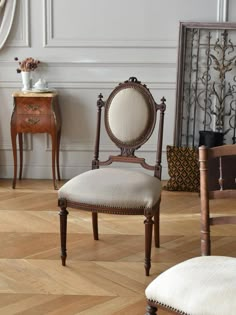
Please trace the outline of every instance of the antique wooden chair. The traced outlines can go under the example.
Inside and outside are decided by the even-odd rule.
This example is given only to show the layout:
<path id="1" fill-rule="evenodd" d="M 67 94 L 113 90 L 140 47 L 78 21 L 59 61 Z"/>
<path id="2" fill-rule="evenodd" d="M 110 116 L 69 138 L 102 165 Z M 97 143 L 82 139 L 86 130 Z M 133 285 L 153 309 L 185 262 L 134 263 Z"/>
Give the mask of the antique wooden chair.
<path id="1" fill-rule="evenodd" d="M 126 215 L 145 215 L 145 267 L 146 275 L 148 275 L 151 267 L 151 250 L 153 222 L 154 224 L 154 232 L 155 246 L 159 248 L 159 212 L 161 197 L 161 163 L 164 115 L 166 105 L 163 97 L 160 104 L 156 104 L 150 92 L 146 86 L 141 84 L 136 78 L 132 77 L 127 81 L 117 86 L 112 92 L 105 103 L 102 99 L 102 95 L 100 93 L 97 105 L 98 110 L 97 117 L 97 128 L 94 158 L 92 162 L 92 170 L 88 171 L 73 178 L 63 185 L 58 192 L 59 200 L 58 202 L 60 209 L 61 255 L 62 265 L 66 265 L 66 258 L 67 254 L 66 247 L 67 219 L 68 212 L 66 207 L 76 208 L 82 210 L 91 211 L 92 215 L 93 236 L 95 240 L 98 240 L 98 212 L 102 213 Z M 99 161 L 99 152 L 101 117 L 101 111 L 104 106 L 104 118 L 105 128 L 110 138 L 120 150 L 120 154 L 116 156 L 111 155 L 106 161 Z M 156 125 L 157 115 L 157 110 L 160 114 L 158 120 L 159 125 L 158 133 L 156 163 L 153 165 L 148 164 L 144 158 L 135 156 L 135 151 L 145 144 L 152 134 Z M 104 167 L 109 165 L 114 162 L 121 162 L 140 164 L 144 169 L 153 171 L 154 176 L 146 173 L 125 168 L 120 168 Z"/>
<path id="2" fill-rule="evenodd" d="M 201 224 L 201 248 L 202 256 L 190 259 L 184 262 L 180 263 L 164 272 L 155 279 L 146 289 L 147 305 L 147 311 L 146 315 L 156 315 L 158 309 L 166 309 L 174 314 L 195 315 L 220 315 L 224 314 L 231 315 L 235 315 L 236 305 L 236 301 L 235 297 L 236 291 L 236 258 L 220 256 L 210 256 L 210 225 L 232 223 L 236 223 L 236 217 L 224 215 L 225 216 L 210 216 L 210 199 L 223 198 L 236 198 L 236 190 L 230 189 L 224 189 L 224 184 L 227 180 L 224 176 L 225 157 L 236 155 L 236 145 L 224 145 L 219 147 L 209 148 L 202 146 L 199 149 L 200 173 Z M 218 182 L 219 189 L 210 190 L 209 180 L 208 165 L 212 163 L 212 159 L 218 159 L 219 183 Z M 232 176 L 236 177 L 234 169 L 231 170 Z"/>
<path id="3" fill-rule="evenodd" d="M 203 146 L 199 147 L 200 176 L 200 188 L 201 210 L 201 255 L 211 255 L 210 226 L 222 224 L 236 224 L 236 212 L 234 216 L 227 214 L 226 209 L 222 209 L 222 215 L 214 215 L 210 209 L 210 200 L 215 199 L 236 198 L 236 191 L 231 186 L 231 189 L 225 188 L 225 185 L 227 188 L 227 181 L 232 183 L 233 181 L 236 189 L 236 169 L 233 165 L 229 163 L 229 157 L 236 157 L 236 145 L 234 144 L 232 145 L 224 145 L 216 147 L 210 148 Z M 211 179 L 211 174 L 209 174 L 208 169 L 210 163 L 214 163 L 214 159 L 217 159 L 218 166 L 215 171 L 219 173 L 218 180 L 218 186 L 212 183 L 210 183 Z M 226 172 L 226 170 L 229 166 L 232 170 Z M 212 191 L 211 185 L 214 189 Z"/>

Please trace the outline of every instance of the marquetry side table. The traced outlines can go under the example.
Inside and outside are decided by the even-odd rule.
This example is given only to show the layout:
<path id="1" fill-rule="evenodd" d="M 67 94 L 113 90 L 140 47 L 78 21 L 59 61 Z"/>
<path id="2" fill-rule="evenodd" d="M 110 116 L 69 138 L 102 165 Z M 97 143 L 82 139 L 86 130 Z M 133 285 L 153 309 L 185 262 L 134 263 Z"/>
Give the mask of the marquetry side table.
<path id="1" fill-rule="evenodd" d="M 54 189 L 57 189 L 56 180 L 56 173 L 55 168 L 57 168 L 57 174 L 58 180 L 60 180 L 59 159 L 59 151 L 61 132 L 61 119 L 58 101 L 58 97 L 57 92 L 39 93 L 29 92 L 25 93 L 20 91 L 13 93 L 14 106 L 11 121 L 11 135 L 14 164 L 14 176 L 12 184 L 12 188 L 14 189 L 16 185 L 17 171 L 17 154 L 16 139 L 18 134 L 19 146 L 20 160 L 19 179 L 22 179 L 23 157 L 23 142 L 22 133 L 47 133 L 51 135 L 52 145 L 52 173 Z"/>

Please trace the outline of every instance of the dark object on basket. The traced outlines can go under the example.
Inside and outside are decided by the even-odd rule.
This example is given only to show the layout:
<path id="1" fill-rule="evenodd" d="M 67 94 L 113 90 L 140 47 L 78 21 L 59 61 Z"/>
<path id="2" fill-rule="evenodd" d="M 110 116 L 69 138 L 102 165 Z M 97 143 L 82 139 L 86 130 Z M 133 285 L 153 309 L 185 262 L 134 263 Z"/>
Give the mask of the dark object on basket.
<path id="1" fill-rule="evenodd" d="M 199 131 L 200 138 L 199 139 L 199 146 L 204 145 L 210 148 L 213 147 L 219 146 L 224 144 L 224 135 L 222 132 L 208 131 Z"/>

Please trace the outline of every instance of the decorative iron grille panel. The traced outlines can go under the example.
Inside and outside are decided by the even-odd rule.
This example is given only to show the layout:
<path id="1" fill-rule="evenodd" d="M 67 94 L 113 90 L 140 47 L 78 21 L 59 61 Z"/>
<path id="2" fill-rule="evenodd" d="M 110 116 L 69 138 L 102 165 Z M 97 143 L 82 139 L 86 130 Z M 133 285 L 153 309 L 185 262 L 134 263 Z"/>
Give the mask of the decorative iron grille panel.
<path id="1" fill-rule="evenodd" d="M 180 34 L 177 83 L 176 110 L 175 141 L 175 145 L 181 146 L 196 147 L 199 145 L 199 131 L 213 131 L 223 133 L 224 143 L 236 143 L 236 24 L 230 23 L 180 23 Z"/>

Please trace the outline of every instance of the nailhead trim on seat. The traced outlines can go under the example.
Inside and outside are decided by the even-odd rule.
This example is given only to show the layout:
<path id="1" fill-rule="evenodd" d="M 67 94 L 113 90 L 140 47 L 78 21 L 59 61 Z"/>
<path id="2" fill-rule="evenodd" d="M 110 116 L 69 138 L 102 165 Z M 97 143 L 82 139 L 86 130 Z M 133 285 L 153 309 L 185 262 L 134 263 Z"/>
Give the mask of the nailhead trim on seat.
<path id="1" fill-rule="evenodd" d="M 176 312 L 181 315 L 193 315 L 188 313 L 187 313 L 180 310 L 174 308 L 166 304 L 162 303 L 152 300 L 147 300 L 147 301 L 152 303 L 152 304 L 157 306 L 157 307 L 159 306 L 169 310 L 172 311 Z"/>
<path id="2" fill-rule="evenodd" d="M 67 206 L 73 208 L 78 208 L 89 211 L 97 211 L 101 213 L 120 214 L 128 214 L 133 215 L 137 214 L 138 215 L 143 214 L 141 213 L 142 211 L 144 215 L 150 213 L 151 215 L 158 205 L 160 201 L 160 200 L 151 208 L 139 207 L 133 208 L 119 207 L 113 206 L 113 207 L 105 205 L 93 205 L 94 209 L 91 209 L 91 205 L 89 204 L 80 203 L 71 201 L 64 198 L 66 201 Z M 129 210 L 131 211 L 126 211 Z"/>

